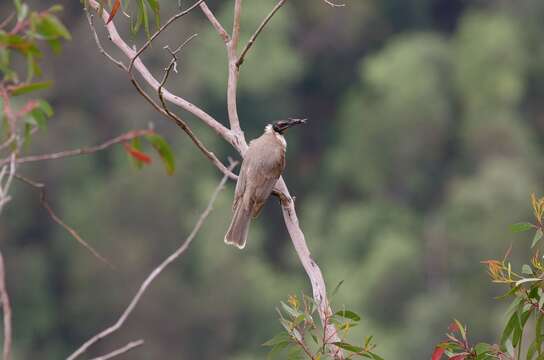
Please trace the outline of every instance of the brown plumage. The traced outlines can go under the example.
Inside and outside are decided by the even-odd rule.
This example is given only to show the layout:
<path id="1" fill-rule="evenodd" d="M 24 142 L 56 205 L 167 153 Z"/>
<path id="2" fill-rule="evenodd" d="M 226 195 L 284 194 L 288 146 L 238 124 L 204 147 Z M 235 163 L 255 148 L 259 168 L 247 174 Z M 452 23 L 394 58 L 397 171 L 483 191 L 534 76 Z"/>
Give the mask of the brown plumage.
<path id="1" fill-rule="evenodd" d="M 233 205 L 233 218 L 225 237 L 224 241 L 241 249 L 245 247 L 251 219 L 256 217 L 261 211 L 275 184 L 283 172 L 285 165 L 286 142 L 282 134 L 288 127 L 305 122 L 304 120 L 293 119 L 280 121 L 272 125 L 267 126 L 263 135 L 251 142 L 243 160 L 236 187 Z"/>

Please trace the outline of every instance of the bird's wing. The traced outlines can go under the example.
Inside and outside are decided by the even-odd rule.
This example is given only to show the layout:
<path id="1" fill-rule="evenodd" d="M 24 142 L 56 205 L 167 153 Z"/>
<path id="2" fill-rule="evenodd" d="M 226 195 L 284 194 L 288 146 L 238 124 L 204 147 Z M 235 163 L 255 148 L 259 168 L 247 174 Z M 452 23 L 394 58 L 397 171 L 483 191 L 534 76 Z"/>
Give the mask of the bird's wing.
<path id="1" fill-rule="evenodd" d="M 253 163 L 248 168 L 248 176 L 251 176 L 253 183 L 254 194 L 252 194 L 252 199 L 253 204 L 252 215 L 254 217 L 258 216 L 271 192 L 275 184 L 279 178 L 285 166 L 285 159 L 283 153 L 279 153 L 278 156 L 277 161 L 269 162 L 259 162 Z"/>
<path id="2" fill-rule="evenodd" d="M 244 160 L 243 159 L 241 168 L 239 174 L 235 190 L 235 193 L 233 205 L 233 212 L 238 206 L 240 201 L 243 197 L 244 193 L 246 190 L 247 174 L 248 162 Z"/>

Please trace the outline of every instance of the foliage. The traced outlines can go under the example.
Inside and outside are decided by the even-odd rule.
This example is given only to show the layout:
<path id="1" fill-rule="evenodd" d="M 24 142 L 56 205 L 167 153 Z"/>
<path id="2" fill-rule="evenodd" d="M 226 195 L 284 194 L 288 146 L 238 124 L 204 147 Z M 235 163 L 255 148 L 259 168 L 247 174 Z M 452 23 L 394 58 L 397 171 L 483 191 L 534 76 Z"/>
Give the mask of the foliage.
<path id="1" fill-rule="evenodd" d="M 293 360 L 305 358 L 316 360 L 333 358 L 331 354 L 332 345 L 347 351 L 346 359 L 365 358 L 376 360 L 383 360 L 380 356 L 373 352 L 376 345 L 372 342 L 373 336 L 367 336 L 361 343 L 353 344 L 347 339 L 351 329 L 359 325 L 361 317 L 353 311 L 344 309 L 331 314 L 326 318 L 327 322 L 335 325 L 340 341 L 332 341 L 330 334 L 326 334 L 323 327 L 314 321 L 318 306 L 312 297 L 303 294 L 300 298 L 294 295 L 289 296 L 287 302 L 281 302 L 281 307 L 276 309 L 279 315 L 280 322 L 284 330 L 262 345 L 271 347 L 268 358 L 273 359 L 283 352 L 287 352 L 287 359 Z"/>
<path id="2" fill-rule="evenodd" d="M 46 128 L 48 119 L 52 117 L 53 111 L 49 103 L 42 99 L 31 98 L 21 101 L 18 97 L 32 95 L 36 92 L 49 88 L 53 82 L 47 81 L 33 81 L 42 76 L 42 70 L 40 64 L 44 56 L 43 49 L 40 45 L 46 42 L 54 53 L 60 53 L 62 41 L 71 39 L 70 33 L 56 15 L 63 9 L 59 4 L 42 11 L 30 11 L 28 5 L 20 0 L 14 0 L 15 16 L 4 20 L 0 29 L 0 73 L 2 77 L 0 84 L 1 105 L 4 137 L 5 141 L 16 134 L 15 124 L 17 119 L 22 119 L 18 123 L 24 124 L 24 139 L 27 144 L 31 135 L 37 130 Z M 20 68 L 19 63 L 25 63 L 26 67 L 24 71 Z M 10 31 L 6 29 L 11 25 Z"/>
<path id="3" fill-rule="evenodd" d="M 438 345 L 431 359 L 436 360 L 441 358 L 444 353 L 448 359 L 463 360 L 486 360 L 490 359 L 511 360 L 523 358 L 527 360 L 540 359 L 544 356 L 543 342 L 544 338 L 542 324 L 544 317 L 544 292 L 542 288 L 542 278 L 544 274 L 544 267 L 543 258 L 537 245 L 543 236 L 544 198 L 538 198 L 533 194 L 531 198 L 535 223 L 518 223 L 511 226 L 512 232 L 522 232 L 534 230 L 532 241 L 530 247 L 534 250 L 529 264 L 523 264 L 520 271 L 516 272 L 508 258 L 511 251 L 511 247 L 502 260 L 487 260 L 482 262 L 487 265 L 492 282 L 507 285 L 510 289 L 498 298 L 514 298 L 507 312 L 507 320 L 504 327 L 499 344 L 495 345 L 484 343 L 479 343 L 472 347 L 467 340 L 467 329 L 456 320 L 450 327 L 450 331 L 447 335 L 448 339 Z M 528 349 L 523 349 L 524 344 L 528 345 Z"/>

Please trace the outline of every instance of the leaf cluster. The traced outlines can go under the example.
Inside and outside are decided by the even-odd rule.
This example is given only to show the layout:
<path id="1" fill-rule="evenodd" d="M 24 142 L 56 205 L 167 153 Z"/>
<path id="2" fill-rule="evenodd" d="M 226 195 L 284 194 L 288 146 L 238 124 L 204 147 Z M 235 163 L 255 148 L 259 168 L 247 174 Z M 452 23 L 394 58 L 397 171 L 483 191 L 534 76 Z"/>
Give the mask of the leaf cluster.
<path id="1" fill-rule="evenodd" d="M 358 314 L 350 310 L 343 309 L 326 316 L 326 324 L 333 324 L 336 330 L 334 334 L 327 334 L 323 325 L 314 321 L 318 307 L 314 299 L 302 293 L 300 298 L 294 295 L 289 296 L 287 302 L 281 302 L 277 310 L 280 322 L 284 330 L 262 345 L 272 347 L 267 359 L 274 359 L 281 353 L 286 353 L 288 360 L 305 359 L 319 360 L 326 359 L 331 359 L 334 352 L 334 347 L 340 348 L 346 351 L 346 359 L 364 358 L 375 360 L 383 360 L 380 356 L 373 352 L 375 347 L 372 336 L 368 336 L 360 342 L 351 342 L 348 338 L 351 329 L 359 325 L 361 318 Z M 335 334 L 340 340 L 333 340 Z"/>

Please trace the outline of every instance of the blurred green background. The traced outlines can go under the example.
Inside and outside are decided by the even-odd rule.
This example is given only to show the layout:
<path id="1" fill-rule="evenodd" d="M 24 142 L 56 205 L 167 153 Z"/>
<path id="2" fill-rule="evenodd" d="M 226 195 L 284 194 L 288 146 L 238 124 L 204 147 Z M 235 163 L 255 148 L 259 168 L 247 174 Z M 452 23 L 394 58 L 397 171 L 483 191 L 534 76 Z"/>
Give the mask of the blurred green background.
<path id="1" fill-rule="evenodd" d="M 267 122 L 290 116 L 309 117 L 309 125 L 290 132 L 285 178 L 296 198 L 300 220 L 312 253 L 323 271 L 330 290 L 341 280 L 346 281 L 334 301 L 362 314 L 362 325 L 354 330 L 354 340 L 373 334 L 378 344 L 376 352 L 388 359 L 426 360 L 454 317 L 467 324 L 473 341 L 496 341 L 506 303 L 492 299 L 502 290 L 490 284 L 481 260 L 501 257 L 511 242 L 516 241 L 513 256 L 525 256 L 527 238 L 510 234 L 508 224 L 529 219 L 529 193 L 542 192 L 544 141 L 544 45 L 544 3 L 540 0 L 348 0 L 345 8 L 331 8 L 319 0 L 288 1 L 251 51 L 242 68 L 239 91 L 239 114 L 248 139 L 258 136 Z M 39 194 L 19 183 L 13 190 L 14 200 L 0 219 L 0 239 L 7 262 L 8 288 L 12 297 L 16 359 L 61 359 L 118 317 L 148 272 L 177 247 L 191 229 L 221 176 L 177 128 L 158 116 L 133 89 L 126 77 L 97 51 L 78 1 L 60 1 L 66 8 L 61 17 L 74 36 L 60 56 L 48 58 L 44 71 L 56 84 L 46 95 L 57 112 L 47 131 L 35 137 L 28 153 L 36 154 L 95 144 L 128 130 L 145 127 L 150 121 L 175 147 L 177 171 L 168 177 L 158 160 L 140 171 L 133 167 L 121 146 L 95 155 L 21 166 L 20 172 L 48 185 L 50 202 L 66 222 L 118 267 L 115 272 L 100 264 L 50 219 L 39 203 Z M 122 330 L 93 347 L 92 355 L 107 352 L 131 340 L 145 338 L 146 344 L 123 359 L 217 359 L 244 360 L 264 358 L 267 350 L 260 345 L 280 330 L 274 306 L 289 294 L 310 293 L 309 284 L 286 233 L 277 202 L 272 199 L 252 226 L 247 249 L 241 252 L 222 243 L 230 217 L 234 184 L 230 183 L 218 200 L 213 213 L 187 253 L 156 281 Z M 226 65 L 224 45 L 198 10 L 167 31 L 143 58 L 158 78 L 169 58 L 162 45 L 176 46 L 194 32 L 200 35 L 183 51 L 179 74 L 171 77 L 168 88 L 196 103 L 226 124 L 225 92 Z M 246 40 L 275 1 L 245 1 L 242 30 Z M 205 142 L 223 158 L 237 154 L 193 117 L 181 113 Z M 208 1 L 209 5 L 229 28 L 233 1 Z M 127 42 L 141 45 L 145 37 L 131 37 L 124 18 L 116 18 Z M 174 11 L 177 1 L 161 0 L 163 20 Z M 11 1 L 1 1 L 0 15 L 11 12 Z M 42 0 L 29 3 L 44 8 L 56 1 Z M 108 42 L 99 26 L 104 45 L 121 58 Z"/>

